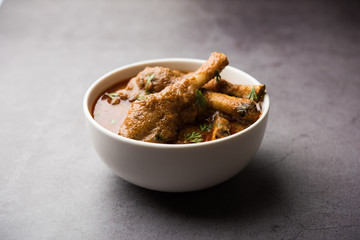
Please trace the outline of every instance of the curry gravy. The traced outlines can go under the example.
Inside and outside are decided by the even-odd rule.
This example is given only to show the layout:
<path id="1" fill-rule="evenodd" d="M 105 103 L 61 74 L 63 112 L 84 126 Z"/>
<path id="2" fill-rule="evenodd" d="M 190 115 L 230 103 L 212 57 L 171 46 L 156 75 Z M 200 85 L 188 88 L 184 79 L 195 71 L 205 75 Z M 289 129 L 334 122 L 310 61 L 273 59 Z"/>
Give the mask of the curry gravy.
<path id="1" fill-rule="evenodd" d="M 107 93 L 111 93 L 121 89 L 125 88 L 130 79 L 128 79 L 117 84 L 108 89 L 103 93 L 101 94 L 96 103 L 94 103 L 92 113 L 94 120 L 106 129 L 116 134 L 118 134 L 121 125 L 126 117 L 131 104 L 128 100 L 121 100 L 119 104 L 112 105 L 108 102 L 111 98 L 105 94 Z"/>

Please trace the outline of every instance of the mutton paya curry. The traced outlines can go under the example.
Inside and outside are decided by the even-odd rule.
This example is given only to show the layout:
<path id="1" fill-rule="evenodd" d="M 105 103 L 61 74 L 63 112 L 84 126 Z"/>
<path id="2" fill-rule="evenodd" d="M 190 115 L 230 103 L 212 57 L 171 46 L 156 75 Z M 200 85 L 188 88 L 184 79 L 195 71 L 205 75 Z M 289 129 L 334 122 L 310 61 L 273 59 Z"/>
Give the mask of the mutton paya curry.
<path id="1" fill-rule="evenodd" d="M 228 64 L 228 58 L 222 53 L 214 52 L 200 68 L 194 72 L 184 72 L 163 67 L 147 67 L 129 80 L 113 86 L 102 94 L 94 105 L 93 110 L 93 118 L 102 126 L 115 133 L 128 138 L 148 142 L 174 144 L 199 143 L 223 138 L 238 132 L 246 128 L 256 121 L 261 115 L 261 102 L 265 93 L 265 85 L 240 85 L 231 83 L 221 78 L 221 72 Z"/>

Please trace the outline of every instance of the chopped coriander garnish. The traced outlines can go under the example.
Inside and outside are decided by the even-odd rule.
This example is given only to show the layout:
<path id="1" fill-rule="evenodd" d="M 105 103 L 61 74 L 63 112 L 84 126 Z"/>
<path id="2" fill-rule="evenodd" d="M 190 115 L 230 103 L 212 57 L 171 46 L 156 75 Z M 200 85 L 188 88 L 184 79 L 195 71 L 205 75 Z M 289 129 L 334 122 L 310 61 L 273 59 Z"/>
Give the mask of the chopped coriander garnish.
<path id="1" fill-rule="evenodd" d="M 217 82 L 219 82 L 221 78 L 221 77 L 220 73 L 217 69 L 215 73 L 216 81 Z"/>
<path id="2" fill-rule="evenodd" d="M 116 119 L 113 119 L 110 124 L 114 125 L 112 124 L 116 123 Z"/>
<path id="3" fill-rule="evenodd" d="M 222 127 L 222 125 L 221 124 L 217 124 L 217 127 Z"/>
<path id="4" fill-rule="evenodd" d="M 100 115 L 100 113 L 96 113 L 95 112 L 94 117 L 99 117 Z"/>
<path id="5" fill-rule="evenodd" d="M 257 100 L 257 95 L 254 87 L 253 86 L 248 96 L 247 97 L 248 99 L 255 100 L 253 99 Z"/>
<path id="6" fill-rule="evenodd" d="M 141 95 L 139 95 L 136 100 L 140 100 L 138 101 L 142 100 L 145 100 L 147 98 L 145 96 Z"/>
<path id="7" fill-rule="evenodd" d="M 119 97 L 118 93 L 106 93 L 104 94 L 112 99 L 117 98 L 115 97 Z"/>
<path id="8" fill-rule="evenodd" d="M 149 90 L 148 92 L 148 87 L 154 77 L 154 74 L 150 75 L 149 76 L 148 74 L 146 83 L 145 88 L 146 94 L 150 94 Z"/>
<path id="9" fill-rule="evenodd" d="M 156 140 L 159 141 L 163 141 L 164 140 L 162 136 L 158 134 L 156 134 L 155 137 Z"/>
<path id="10" fill-rule="evenodd" d="M 200 137 L 202 136 L 201 133 L 195 132 L 191 132 L 193 133 L 188 133 L 184 134 L 185 140 L 185 142 L 190 142 L 194 143 L 201 142 L 204 140 Z"/>
<path id="11" fill-rule="evenodd" d="M 205 108 L 207 104 L 207 102 L 205 98 L 200 90 L 197 90 L 196 93 L 196 105 L 197 107 L 201 107 Z"/>
<path id="12" fill-rule="evenodd" d="M 209 132 L 211 129 L 213 125 L 212 123 L 208 124 L 204 123 L 206 124 L 202 124 L 200 125 L 200 129 L 203 133 L 205 131 Z"/>

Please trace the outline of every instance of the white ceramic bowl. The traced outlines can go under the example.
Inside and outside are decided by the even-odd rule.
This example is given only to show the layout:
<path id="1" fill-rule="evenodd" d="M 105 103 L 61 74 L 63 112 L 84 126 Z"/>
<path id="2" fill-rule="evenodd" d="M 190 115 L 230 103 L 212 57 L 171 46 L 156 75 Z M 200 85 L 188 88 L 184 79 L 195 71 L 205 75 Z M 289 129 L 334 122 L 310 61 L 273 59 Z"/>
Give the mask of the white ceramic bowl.
<path id="1" fill-rule="evenodd" d="M 263 104 L 262 115 L 257 121 L 245 130 L 225 138 L 208 142 L 192 144 L 162 144 L 150 143 L 129 139 L 115 134 L 100 126 L 91 116 L 91 106 L 106 89 L 114 84 L 134 76 L 147 66 L 161 66 L 184 71 L 194 71 L 206 61 L 193 59 L 172 58 L 170 59 L 160 59 L 140 62 L 121 67 L 103 76 L 90 86 L 84 98 L 83 105 L 87 126 L 95 149 L 102 160 L 119 176 L 125 180 L 134 184 L 148 189 L 171 192 L 183 192 L 204 189 L 221 183 L 237 174 L 247 165 L 258 149 L 262 141 L 266 127 L 270 105 L 269 96 L 265 95 Z M 260 84 L 257 80 L 244 72 L 228 65 L 221 73 L 222 78 L 236 84 Z"/>

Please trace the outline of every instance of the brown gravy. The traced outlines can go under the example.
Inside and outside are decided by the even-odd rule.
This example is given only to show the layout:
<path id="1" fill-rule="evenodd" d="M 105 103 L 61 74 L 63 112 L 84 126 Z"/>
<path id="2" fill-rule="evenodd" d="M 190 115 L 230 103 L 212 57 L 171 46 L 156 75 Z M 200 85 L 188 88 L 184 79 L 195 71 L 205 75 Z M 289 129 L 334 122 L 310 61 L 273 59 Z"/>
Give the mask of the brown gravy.
<path id="1" fill-rule="evenodd" d="M 108 89 L 98 98 L 97 102 L 94 103 L 92 112 L 94 120 L 100 124 L 104 128 L 116 134 L 118 134 L 120 127 L 127 115 L 129 109 L 132 103 L 126 100 L 122 100 L 119 104 L 114 105 L 107 103 L 110 97 L 104 94 L 114 92 L 117 90 L 125 88 L 127 84 L 130 79 L 128 79 L 117 84 Z"/>

